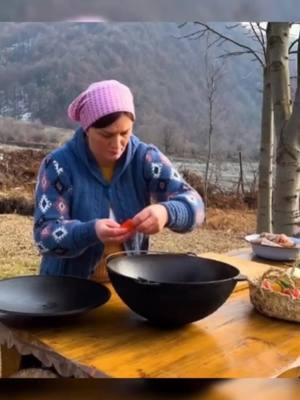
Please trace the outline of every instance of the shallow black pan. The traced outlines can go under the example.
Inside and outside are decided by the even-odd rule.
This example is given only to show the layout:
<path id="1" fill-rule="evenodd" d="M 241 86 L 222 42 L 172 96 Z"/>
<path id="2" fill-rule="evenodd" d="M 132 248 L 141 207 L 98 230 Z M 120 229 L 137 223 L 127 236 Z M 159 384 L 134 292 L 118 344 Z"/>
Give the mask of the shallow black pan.
<path id="1" fill-rule="evenodd" d="M 111 293 L 105 286 L 90 280 L 73 277 L 51 276 L 23 276 L 6 279 L 0 281 L 0 314 L 10 317 L 20 317 L 24 318 L 31 317 L 51 317 L 75 315 L 80 314 L 104 304 L 109 300 Z"/>
<path id="2" fill-rule="evenodd" d="M 248 279 L 236 268 L 225 263 L 188 254 L 172 253 L 125 254 L 121 252 L 108 256 L 106 260 L 109 276 L 116 291 L 122 300 L 134 311 L 155 324 L 164 325 L 181 325 L 196 321 L 209 315 L 218 309 L 227 299 L 232 292 L 237 282 Z"/>

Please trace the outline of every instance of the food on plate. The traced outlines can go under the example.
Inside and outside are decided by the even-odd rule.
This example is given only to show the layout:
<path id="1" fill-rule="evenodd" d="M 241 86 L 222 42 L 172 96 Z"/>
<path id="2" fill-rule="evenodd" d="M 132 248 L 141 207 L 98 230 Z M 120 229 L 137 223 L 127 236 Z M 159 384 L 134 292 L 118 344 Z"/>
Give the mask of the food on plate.
<path id="1" fill-rule="evenodd" d="M 252 240 L 251 242 L 257 244 L 266 245 L 275 247 L 288 248 L 298 247 L 293 240 L 286 235 L 284 234 L 279 234 L 267 233 L 265 232 L 260 234 L 257 238 Z"/>

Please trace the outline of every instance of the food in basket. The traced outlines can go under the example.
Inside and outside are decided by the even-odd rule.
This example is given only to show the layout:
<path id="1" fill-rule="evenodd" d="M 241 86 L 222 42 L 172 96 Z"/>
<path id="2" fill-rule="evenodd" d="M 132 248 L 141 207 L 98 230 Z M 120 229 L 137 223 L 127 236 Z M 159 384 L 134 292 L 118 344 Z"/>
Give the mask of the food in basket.
<path id="1" fill-rule="evenodd" d="M 257 310 L 263 314 L 268 316 L 291 321 L 300 322 L 300 272 L 299 263 L 294 265 L 296 266 L 285 269 L 275 268 L 271 268 L 264 273 L 260 278 L 249 281 L 250 297 L 252 303 Z"/>
<path id="2" fill-rule="evenodd" d="M 284 296 L 290 296 L 291 299 L 296 300 L 300 299 L 300 279 L 294 279 L 294 269 L 290 268 L 284 272 L 276 270 L 269 270 L 268 276 L 261 280 L 260 284 L 260 288 L 264 290 L 268 290 L 279 293 Z"/>
<path id="3" fill-rule="evenodd" d="M 259 235 L 259 237 L 251 241 L 252 243 L 271 246 L 276 247 L 280 247 L 289 248 L 298 247 L 298 245 L 286 235 L 284 234 L 278 234 L 268 233 L 264 232 Z"/>

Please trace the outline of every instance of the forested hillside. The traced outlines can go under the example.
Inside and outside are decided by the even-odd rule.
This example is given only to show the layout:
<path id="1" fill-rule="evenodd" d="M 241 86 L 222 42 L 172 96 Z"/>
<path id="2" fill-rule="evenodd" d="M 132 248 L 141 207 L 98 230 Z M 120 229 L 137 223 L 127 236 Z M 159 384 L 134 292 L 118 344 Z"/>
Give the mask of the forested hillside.
<path id="1" fill-rule="evenodd" d="M 70 101 L 91 82 L 104 79 L 118 79 L 131 87 L 135 95 L 137 112 L 136 134 L 145 140 L 150 141 L 175 154 L 195 156 L 206 153 L 208 124 L 208 104 L 206 86 L 206 71 L 204 65 L 206 40 L 177 39 L 185 33 L 174 23 L 91 23 L 58 22 L 54 23 L 1 23 L 0 31 L 0 115 L 38 122 L 42 124 L 65 128 L 73 128 L 66 115 L 66 109 Z M 241 150 L 249 156 L 256 156 L 259 148 L 261 87 L 261 69 L 249 56 L 235 57 L 227 59 L 217 59 L 219 50 L 212 47 L 208 52 L 210 64 L 218 62 L 223 64 L 221 77 L 217 83 L 217 93 L 213 117 L 214 128 L 213 137 L 213 152 L 227 156 Z M 236 38 L 245 41 L 244 28 L 235 31 Z M 225 30 L 225 24 L 219 23 L 217 28 Z"/>

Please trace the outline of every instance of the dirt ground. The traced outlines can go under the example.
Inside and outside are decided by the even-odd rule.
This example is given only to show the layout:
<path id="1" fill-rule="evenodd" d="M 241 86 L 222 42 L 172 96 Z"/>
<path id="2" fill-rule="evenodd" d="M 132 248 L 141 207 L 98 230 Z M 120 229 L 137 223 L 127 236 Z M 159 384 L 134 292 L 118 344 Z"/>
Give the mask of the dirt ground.
<path id="1" fill-rule="evenodd" d="M 255 232 L 255 215 L 254 211 L 229 210 L 209 209 L 207 215 L 207 222 L 203 227 L 193 232 L 185 234 L 178 234 L 166 229 L 161 233 L 151 237 L 151 250 L 204 253 L 208 251 L 221 252 L 226 252 L 233 249 L 248 246 L 243 238 L 245 234 Z M 0 217 L 0 279 L 12 276 L 33 274 L 37 273 L 40 258 L 34 245 L 32 238 L 32 227 L 33 221 L 32 217 L 21 216 L 16 214 L 2 214 Z"/>

